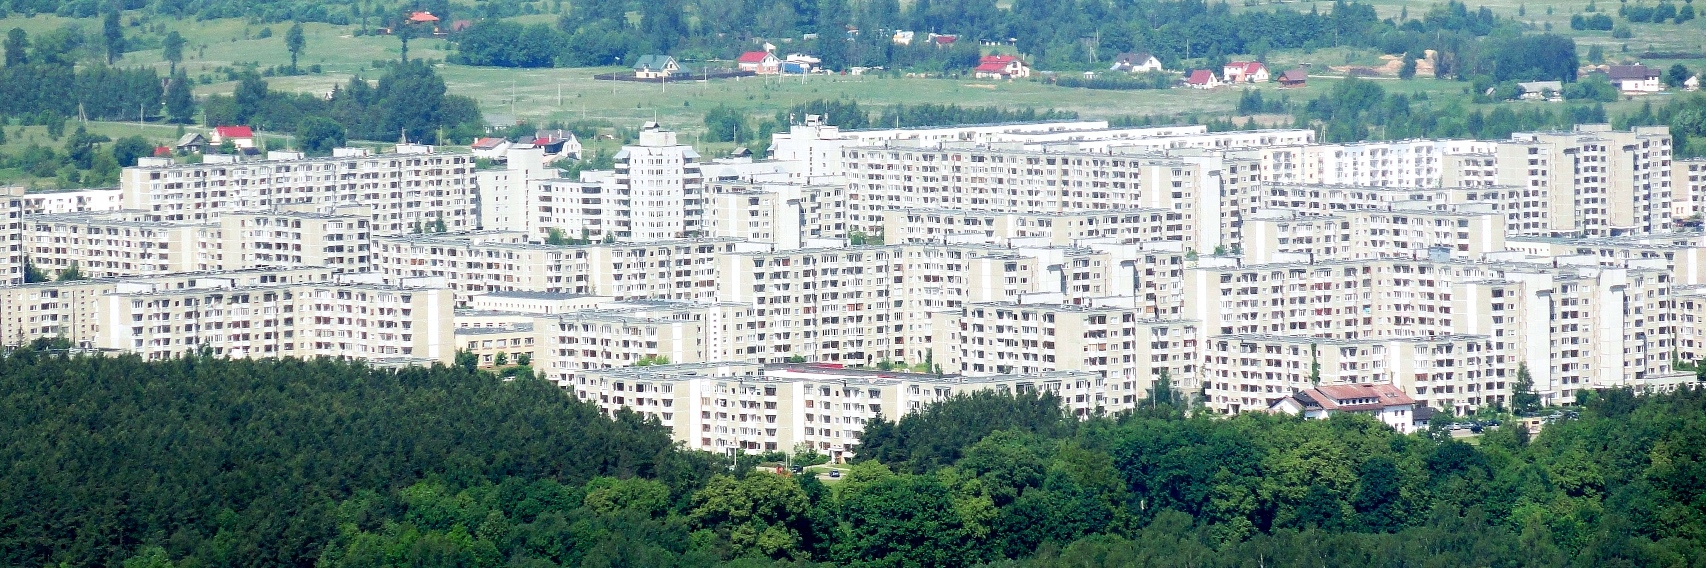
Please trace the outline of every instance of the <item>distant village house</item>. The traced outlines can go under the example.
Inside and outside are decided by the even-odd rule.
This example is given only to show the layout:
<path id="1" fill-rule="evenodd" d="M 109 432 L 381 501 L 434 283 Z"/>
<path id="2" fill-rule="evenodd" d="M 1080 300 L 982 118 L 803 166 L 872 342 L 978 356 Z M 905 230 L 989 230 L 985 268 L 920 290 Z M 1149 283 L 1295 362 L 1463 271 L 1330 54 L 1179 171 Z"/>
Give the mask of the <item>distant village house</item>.
<path id="1" fill-rule="evenodd" d="M 1204 69 L 1192 70 L 1185 80 L 1186 87 L 1201 89 L 1213 89 L 1221 86 L 1222 82 L 1212 71 Z"/>
<path id="2" fill-rule="evenodd" d="M 673 57 L 665 55 L 643 55 L 638 58 L 633 66 L 636 79 L 661 79 L 668 78 L 681 70 L 678 63 Z"/>
<path id="3" fill-rule="evenodd" d="M 1110 69 L 1112 71 L 1121 71 L 1135 73 L 1165 70 L 1162 64 L 1156 57 L 1149 53 L 1122 53 L 1117 55 Z"/>
<path id="4" fill-rule="evenodd" d="M 774 53 L 767 51 L 753 51 L 741 54 L 736 61 L 739 70 L 751 72 L 762 75 L 779 74 L 781 61 Z"/>
<path id="5" fill-rule="evenodd" d="M 1270 78 L 1268 71 L 1263 63 L 1252 61 L 1248 62 L 1240 61 L 1235 61 L 1224 66 L 1222 75 L 1225 83 L 1267 83 Z"/>
<path id="6" fill-rule="evenodd" d="M 1016 56 L 1006 55 L 990 55 L 981 57 L 979 65 L 974 69 L 974 76 L 978 78 L 1004 79 L 1023 78 L 1030 76 L 1031 70 L 1025 63 Z"/>
<path id="7" fill-rule="evenodd" d="M 1660 73 L 1658 69 L 1638 64 L 1634 65 L 1611 65 L 1606 75 L 1611 83 L 1618 87 L 1620 91 L 1628 93 L 1653 93 L 1662 91 L 1663 86 L 1660 80 Z"/>

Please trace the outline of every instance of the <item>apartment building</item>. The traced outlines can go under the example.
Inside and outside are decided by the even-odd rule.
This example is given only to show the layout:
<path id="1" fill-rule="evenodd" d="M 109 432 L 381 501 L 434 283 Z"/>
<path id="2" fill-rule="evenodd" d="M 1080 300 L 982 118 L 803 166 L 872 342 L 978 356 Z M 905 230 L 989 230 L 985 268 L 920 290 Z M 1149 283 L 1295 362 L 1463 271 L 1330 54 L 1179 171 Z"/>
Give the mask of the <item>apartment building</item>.
<path id="1" fill-rule="evenodd" d="M 1098 378 L 1083 373 L 1065 372 L 977 377 L 847 369 L 812 365 L 761 365 L 750 363 L 713 363 L 622 368 L 590 372 L 568 386 L 578 398 L 595 403 L 611 414 L 624 407 L 656 419 L 672 430 L 674 438 L 692 449 L 732 454 L 792 450 L 802 446 L 814 448 L 838 463 L 852 457 L 866 423 L 879 417 L 893 421 L 955 395 L 986 390 L 1009 392 L 1053 392 L 1059 394 L 1071 412 L 1087 416 L 1102 409 L 1079 394 L 1096 391 Z"/>
<path id="2" fill-rule="evenodd" d="M 370 207 L 371 227 L 375 234 L 404 234 L 440 228 L 450 231 L 474 230 L 478 225 L 475 163 L 473 155 L 437 153 L 429 146 L 398 145 L 395 153 L 375 155 L 360 149 L 338 149 L 331 158 L 304 158 L 299 154 L 274 152 L 263 161 L 213 160 L 198 164 L 174 164 L 165 159 L 144 158 L 136 167 L 126 168 L 121 177 L 124 209 L 148 211 L 154 221 L 195 223 L 216 222 L 226 212 L 276 209 L 290 207 L 327 211 L 344 205 Z"/>
<path id="3" fill-rule="evenodd" d="M 1667 230 L 1670 226 L 1673 210 L 1672 142 L 1667 127 L 1635 127 L 1628 131 L 1613 131 L 1606 125 L 1579 125 L 1569 132 L 1520 132 L 1484 153 L 1467 154 L 1448 162 L 1442 181 L 1444 187 L 1483 187 L 1492 185 L 1524 188 L 1519 200 L 1544 200 L 1544 229 L 1554 236 L 1611 236 Z"/>
<path id="4" fill-rule="evenodd" d="M 217 279 L 199 278 L 185 287 L 165 286 L 163 282 L 121 282 L 99 299 L 92 318 L 100 328 L 93 330 L 94 348 L 133 352 L 153 361 L 201 353 L 232 357 L 336 357 L 390 364 L 452 363 L 455 348 L 451 292 L 441 287 L 412 287 L 330 282 L 293 284 L 287 283 L 239 286 Z"/>
<path id="5" fill-rule="evenodd" d="M 4 219 L 0 226 L 0 286 L 10 286 L 25 283 L 25 254 L 23 240 L 25 188 L 18 186 L 0 187 L 0 206 L 3 206 Z"/>
<path id="6" fill-rule="evenodd" d="M 1486 255 L 1507 250 L 1504 221 L 1501 215 L 1472 207 L 1454 207 L 1452 211 L 1439 211 L 1402 203 L 1385 210 L 1345 210 L 1326 215 L 1310 215 L 1291 210 L 1261 210 L 1246 221 L 1244 251 L 1247 258 L 1257 261 L 1393 258 L 1478 259 Z"/>
<path id="7" fill-rule="evenodd" d="M 662 301 L 631 301 L 607 305 L 598 309 L 535 317 L 531 327 L 535 330 L 533 342 L 539 347 L 536 368 L 558 384 L 568 386 L 589 371 L 644 365 L 762 361 L 768 354 L 767 336 L 789 333 L 754 315 L 757 311 L 748 306 L 729 303 L 693 303 Z"/>
<path id="8" fill-rule="evenodd" d="M 1677 221 L 1688 219 L 1699 220 L 1706 209 L 1706 158 L 1675 159 L 1671 169 L 1673 197 L 1671 218 Z"/>
<path id="9" fill-rule="evenodd" d="M 67 281 L 55 281 L 0 287 L 0 344 L 16 345 L 40 338 L 62 337 L 83 348 L 95 348 L 95 338 L 101 327 L 100 311 L 105 297 L 125 286 L 131 289 L 140 286 L 174 289 L 192 288 L 197 286 L 252 287 L 284 284 L 301 285 L 330 281 L 332 273 L 328 268 L 300 268 L 197 272 L 117 278 L 95 278 Z"/>
<path id="10" fill-rule="evenodd" d="M 282 211 L 253 212 L 237 211 L 222 215 L 217 233 L 218 253 L 208 262 L 226 269 L 234 269 L 264 266 L 326 266 L 339 273 L 365 273 L 371 271 L 373 263 L 372 238 L 372 220 L 367 215 Z"/>
<path id="11" fill-rule="evenodd" d="M 1178 223 L 1195 228 L 1195 243 L 1209 249 L 1222 244 L 1222 223 L 1206 221 L 1222 219 L 1223 153 L 1183 151 L 1167 155 L 1140 155 L 1029 151 L 1012 144 L 987 144 L 952 143 L 931 149 L 896 145 L 853 147 L 845 149 L 848 214 L 851 227 L 870 233 L 881 230 L 885 211 L 916 209 L 952 209 L 983 212 L 1065 212 L 1143 208 L 1172 210 L 1181 216 Z"/>
<path id="12" fill-rule="evenodd" d="M 1202 351 L 1204 403 L 1210 408 L 1225 413 L 1264 411 L 1299 391 L 1327 385 L 1367 385 L 1386 384 L 1395 386 L 1420 404 L 1464 414 L 1482 406 L 1507 401 L 1515 367 L 1499 361 L 1503 354 L 1486 335 L 1450 335 L 1381 339 L 1344 339 L 1264 334 L 1211 335 Z"/>
<path id="13" fill-rule="evenodd" d="M 89 212 L 115 211 L 122 208 L 122 191 L 117 188 L 101 188 L 78 190 L 54 190 L 25 193 L 21 204 L 26 215 L 57 214 Z"/>
<path id="14" fill-rule="evenodd" d="M 706 235 L 714 237 L 736 238 L 753 242 L 770 244 L 781 249 L 793 249 L 837 243 L 848 236 L 846 218 L 845 187 L 838 184 L 813 184 L 740 182 L 714 182 L 708 192 L 706 216 Z"/>
<path id="15" fill-rule="evenodd" d="M 637 241 L 666 240 L 700 236 L 704 234 L 705 182 L 698 161 L 700 156 L 692 147 L 678 144 L 676 133 L 649 124 L 641 131 L 637 145 L 626 146 L 614 156 L 614 175 L 607 187 L 611 192 L 612 210 L 625 212 L 615 218 L 614 233 L 617 239 Z"/>
<path id="16" fill-rule="evenodd" d="M 223 263 L 216 259 L 221 242 L 218 228 L 211 224 L 155 220 L 151 213 L 132 210 L 34 215 L 22 218 L 24 253 L 38 269 L 52 273 L 69 270 L 73 265 L 86 277 L 124 277 L 224 269 Z"/>
<path id="17" fill-rule="evenodd" d="M 1161 209 L 1137 209 L 1069 212 L 1065 213 L 1025 212 L 986 212 L 955 209 L 913 209 L 884 211 L 882 234 L 886 242 L 901 243 L 985 243 L 998 245 L 1031 244 L 1066 246 L 1094 240 L 1127 243 L 1154 241 L 1175 241 L 1194 248 L 1195 228 L 1185 224 L 1182 213 Z"/>
<path id="18" fill-rule="evenodd" d="M 1152 382 L 1166 372 L 1175 387 L 1190 393 L 1197 389 L 1198 330 L 1195 322 L 1175 319 L 1163 320 L 1146 319 L 1144 313 L 1132 308 L 986 302 L 970 304 L 958 312 L 940 312 L 935 319 L 935 362 L 951 372 L 970 376 L 1061 371 L 1082 371 L 1106 380 L 1107 392 L 1091 395 L 1101 408 L 1132 404 L 1152 387 Z"/>

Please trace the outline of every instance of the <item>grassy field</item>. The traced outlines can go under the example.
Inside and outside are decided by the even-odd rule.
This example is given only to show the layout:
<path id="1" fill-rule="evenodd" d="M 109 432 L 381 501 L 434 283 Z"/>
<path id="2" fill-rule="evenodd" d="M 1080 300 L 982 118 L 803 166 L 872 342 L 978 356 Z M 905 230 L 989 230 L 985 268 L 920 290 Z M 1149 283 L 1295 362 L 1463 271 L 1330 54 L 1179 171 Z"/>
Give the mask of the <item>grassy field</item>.
<path id="1" fill-rule="evenodd" d="M 733 145 L 702 144 L 702 117 L 707 110 L 722 105 L 764 118 L 793 105 L 817 99 L 851 99 L 873 108 L 905 102 L 1068 110 L 1087 118 L 1146 115 L 1219 117 L 1233 110 L 1239 89 L 1134 91 L 1066 89 L 1029 81 L 1001 82 L 966 79 L 824 76 L 676 82 L 665 85 L 593 80 L 593 75 L 617 69 L 508 69 L 442 65 L 440 71 L 452 93 L 475 97 L 491 123 L 592 119 L 630 128 L 650 119 L 681 131 L 686 142 L 704 145 L 708 156 L 728 151 Z M 192 78 L 207 78 L 197 94 L 229 93 L 235 85 L 226 80 L 226 69 L 250 65 L 264 68 L 289 64 L 283 40 L 288 24 L 257 25 L 238 19 L 207 21 L 151 21 L 134 12 L 125 19 L 137 23 L 126 31 L 137 43 L 156 45 L 165 31 L 178 31 L 189 40 L 182 66 Z M 1582 46 L 1600 45 L 1611 62 L 1630 61 L 1641 51 L 1706 52 L 1706 16 L 1684 24 L 1634 24 L 1631 40 L 1612 39 L 1609 32 L 1576 32 L 1568 29 L 1569 16 L 1585 10 L 1588 0 L 1525 3 L 1521 0 L 1489 0 L 1470 4 L 1490 6 L 1496 13 L 1575 37 Z M 321 94 L 354 76 L 377 78 L 372 63 L 399 57 L 399 40 L 390 36 L 357 35 L 360 25 L 309 24 L 301 67 L 319 66 L 321 73 L 267 79 L 274 89 Z M 1374 49 L 1332 48 L 1273 52 L 1267 58 L 1275 71 L 1307 63 L 1319 74 L 1336 65 L 1379 65 L 1381 53 Z M 93 34 L 99 28 L 98 20 L 14 16 L 0 20 L 0 29 L 19 27 L 35 35 L 73 22 Z M 176 126 L 94 123 L 91 130 L 114 138 L 138 133 L 162 144 L 176 137 Z M 1421 79 L 1411 81 L 1381 80 L 1388 90 L 1444 96 L 1462 96 L 1466 83 Z M 1382 17 L 1422 16 L 1434 1 L 1370 0 Z M 0 152 L 14 151 L 30 143 L 59 146 L 41 127 L 13 128 Z M 410 57 L 443 60 L 452 46 L 442 39 L 424 38 L 410 42 Z M 158 48 L 129 52 L 119 64 L 167 67 Z M 1331 87 L 1336 79 L 1315 77 L 1307 88 L 1284 91 L 1293 100 L 1306 100 Z M 1648 61 L 1662 67 L 1677 62 L 1706 71 L 1706 59 Z M 1236 9 L 1269 9 L 1270 1 L 1234 2 Z M 1614 114 L 1642 104 L 1637 100 L 1610 105 Z M 1615 15 L 1617 2 L 1598 2 L 1599 10 Z M 1285 2 L 1287 7 L 1307 11 L 1311 2 Z M 1330 11 L 1330 2 L 1317 2 L 1314 7 Z M 1274 84 L 1256 87 L 1278 91 Z M 690 70 L 702 62 L 685 62 Z M 267 27 L 272 37 L 259 38 Z"/>

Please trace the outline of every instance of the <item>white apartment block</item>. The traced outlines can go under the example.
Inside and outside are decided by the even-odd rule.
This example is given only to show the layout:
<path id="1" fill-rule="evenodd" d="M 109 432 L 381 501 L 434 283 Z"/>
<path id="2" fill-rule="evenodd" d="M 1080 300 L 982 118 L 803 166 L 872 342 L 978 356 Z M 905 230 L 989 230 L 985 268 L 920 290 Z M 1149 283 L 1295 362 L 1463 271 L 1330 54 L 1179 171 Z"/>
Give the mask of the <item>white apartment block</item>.
<path id="1" fill-rule="evenodd" d="M 701 239 L 557 246 L 527 243 L 522 233 L 493 231 L 461 234 L 381 237 L 376 239 L 375 270 L 386 283 L 398 283 L 410 278 L 431 277 L 444 278 L 462 304 L 476 295 L 493 292 L 546 292 L 611 296 L 618 300 L 644 299 L 713 300 L 718 286 L 713 259 L 719 254 L 731 253 L 744 244 L 734 239 Z"/>
<path id="2" fill-rule="evenodd" d="M 193 272 L 120 278 L 96 278 L 59 282 L 51 281 L 0 288 L 0 344 L 16 345 L 40 338 L 64 337 L 77 347 L 94 348 L 96 334 L 101 328 L 98 315 L 103 298 L 124 286 L 130 289 L 141 286 L 169 289 L 204 287 L 253 287 L 286 284 L 308 284 L 329 282 L 333 275 L 329 269 L 313 268 Z"/>
<path id="3" fill-rule="evenodd" d="M 1298 391 L 1322 385 L 1393 384 L 1420 404 L 1461 414 L 1482 406 L 1505 402 L 1509 395 L 1509 381 L 1514 381 L 1514 367 L 1499 361 L 1505 358 L 1489 337 L 1473 335 L 1440 335 L 1408 338 L 1351 340 L 1288 335 L 1238 334 L 1210 336 L 1202 353 L 1204 403 L 1210 408 L 1223 412 L 1263 411 Z"/>
<path id="4" fill-rule="evenodd" d="M 47 191 L 24 194 L 22 205 L 26 215 L 57 214 L 88 212 L 114 211 L 122 208 L 122 191 L 117 188 Z"/>
<path id="5" fill-rule="evenodd" d="M 1197 390 L 1197 359 L 1199 335 L 1195 322 L 1175 319 L 1163 320 L 1146 319 L 1141 311 L 1131 308 L 992 302 L 971 304 L 957 312 L 938 313 L 934 360 L 951 372 L 971 376 L 1062 371 L 1082 371 L 1107 380 L 1108 392 L 1096 397 L 1097 406 L 1108 408 L 1131 404 L 1144 397 L 1156 379 L 1166 372 L 1175 387 L 1189 393 Z"/>
<path id="6" fill-rule="evenodd" d="M 1706 158 L 1676 159 L 1671 169 L 1673 194 L 1672 219 L 1679 220 L 1692 218 L 1698 220 L 1706 210 Z"/>
<path id="7" fill-rule="evenodd" d="M 846 369 L 812 365 L 761 365 L 749 363 L 715 363 L 613 369 L 589 373 L 567 386 L 579 399 L 596 403 L 610 414 L 624 408 L 658 420 L 673 431 L 674 439 L 693 449 L 732 454 L 792 450 L 804 444 L 841 462 L 851 457 L 867 422 L 878 417 L 893 421 L 955 395 L 987 390 L 1006 392 L 1050 392 L 1058 394 L 1071 412 L 1086 416 L 1103 408 L 1087 395 L 1098 390 L 1102 380 L 1085 373 L 1063 372 L 975 377 Z"/>
<path id="8" fill-rule="evenodd" d="M 845 190 L 843 185 L 746 182 L 714 182 L 708 192 L 705 229 L 708 236 L 743 239 L 752 242 L 769 244 L 782 249 L 794 249 L 836 243 L 847 237 Z"/>
<path id="9" fill-rule="evenodd" d="M 1098 121 L 847 131 L 810 119 L 774 140 L 775 161 L 704 160 L 671 132 L 649 125 L 617 156 L 615 169 L 562 180 L 526 146 L 510 151 L 507 168 L 476 171 L 472 156 L 405 145 L 390 155 L 343 149 L 329 159 L 274 152 L 267 160 L 174 165 L 152 159 L 125 171 L 121 189 L 46 194 L 0 191 L 8 215 L 0 230 L 0 333 L 7 344 L 60 335 L 83 347 L 122 349 L 158 359 L 206 350 L 237 357 L 334 356 L 394 365 L 448 362 L 462 348 L 494 365 L 497 353 L 532 355 L 534 368 L 587 401 L 655 416 L 692 448 L 762 452 L 805 444 L 846 457 L 864 423 L 880 411 L 890 419 L 957 392 L 981 389 L 1050 390 L 1081 415 L 1130 408 L 1162 374 L 1218 412 L 1261 411 L 1308 388 L 1388 384 L 1419 404 L 1460 413 L 1507 402 L 1516 369 L 1527 366 L 1544 401 L 1566 405 L 1583 389 L 1627 386 L 1668 388 L 1687 376 L 1672 365 L 1706 356 L 1706 270 L 1701 232 L 1672 222 L 1698 213 L 1706 164 L 1671 161 L 1671 140 L 1663 128 L 1520 133 L 1505 141 L 1422 140 L 1317 145 L 1308 129 L 1209 133 L 1201 126 L 1113 129 Z M 25 257 L 50 274 L 76 265 L 90 280 L 21 285 Z M 928 368 L 923 374 L 827 367 Z M 555 234 L 578 244 L 544 245 Z"/>
<path id="10" fill-rule="evenodd" d="M 146 211 L 122 211 L 37 215 L 24 217 L 24 253 L 38 269 L 54 273 L 76 266 L 83 275 L 91 277 L 116 277 L 154 275 L 223 269 L 222 263 L 217 260 L 222 240 L 217 225 L 156 220 Z"/>
<path id="11" fill-rule="evenodd" d="M 950 209 L 997 212 L 1065 212 L 1143 208 L 1171 210 L 1181 215 L 1180 224 L 1193 228 L 1197 245 L 1211 249 L 1222 244 L 1222 172 L 1226 162 L 1221 154 L 1188 152 L 1165 156 L 1082 153 L 1051 153 L 1027 151 L 1012 145 L 945 144 L 938 148 L 891 146 L 852 147 L 845 150 L 849 224 L 870 234 L 881 229 L 884 211 L 915 209 Z"/>
<path id="12" fill-rule="evenodd" d="M 1473 212 L 1473 207 L 1455 208 L 1465 212 L 1441 211 L 1398 205 L 1386 210 L 1344 210 L 1325 215 L 1307 214 L 1287 209 L 1261 210 L 1246 220 L 1243 253 L 1247 259 L 1269 261 L 1350 260 L 1380 258 L 1435 258 L 1478 259 L 1507 250 L 1503 217 L 1493 212 Z"/>
<path id="13" fill-rule="evenodd" d="M 23 240 L 25 188 L 17 186 L 0 187 L 0 205 L 3 205 L 4 220 L 0 224 L 0 286 L 10 286 L 25 283 L 25 257 Z"/>
<path id="14" fill-rule="evenodd" d="M 676 133 L 657 128 L 653 125 L 641 131 L 637 145 L 626 146 L 614 156 L 615 166 L 613 179 L 607 187 L 613 192 L 614 210 L 627 212 L 616 220 L 615 237 L 622 240 L 641 241 L 662 240 L 701 236 L 704 230 L 705 182 L 698 161 L 699 155 L 692 147 L 678 144 Z"/>
<path id="15" fill-rule="evenodd" d="M 1110 241 L 1123 244 L 1154 241 L 1177 241 L 1188 247 L 1194 246 L 1195 231 L 1183 222 L 1183 214 L 1172 210 L 1150 209 L 1083 211 L 1063 213 L 1029 212 L 990 212 L 948 209 L 885 210 L 882 234 L 886 242 L 903 243 L 984 243 L 1000 245 L 1027 244 L 1066 246 L 1089 241 Z"/>
<path id="16" fill-rule="evenodd" d="M 227 212 L 296 208 L 329 212 L 340 207 L 365 207 L 370 210 L 372 229 L 377 234 L 403 234 L 431 230 L 440 220 L 448 231 L 470 231 L 478 225 L 475 163 L 473 155 L 435 153 L 430 146 L 399 145 L 396 153 L 373 155 L 364 150 L 341 149 L 329 158 L 301 158 L 298 154 L 274 153 L 265 161 L 223 161 L 173 165 L 169 160 L 146 158 L 135 167 L 125 169 L 121 178 L 124 208 L 149 212 L 156 221 L 201 223 L 216 221 Z"/>
<path id="17" fill-rule="evenodd" d="M 1553 236 L 1612 236 L 1668 230 L 1673 212 L 1672 140 L 1666 127 L 1637 127 L 1625 132 L 1611 131 L 1607 125 L 1580 125 L 1570 132 L 1515 133 L 1510 141 L 1501 141 L 1487 153 L 1463 155 L 1447 164 L 1442 181 L 1444 187 L 1483 187 L 1491 185 L 1524 188 L 1523 200 L 1544 199 L 1545 228 Z"/>
<path id="18" fill-rule="evenodd" d="M 218 222 L 191 223 L 155 220 L 153 213 L 133 210 L 32 215 L 24 218 L 24 253 L 40 270 L 58 272 L 76 266 L 85 277 L 119 277 L 267 267 L 330 267 L 336 272 L 368 272 L 372 262 L 370 220 L 364 215 L 334 215 L 285 211 L 235 211 L 224 214 Z"/>
<path id="19" fill-rule="evenodd" d="M 181 288 L 146 282 L 119 282 L 112 291 L 101 297 L 92 318 L 97 324 L 93 348 L 133 352 L 153 361 L 200 353 L 234 357 L 335 357 L 379 362 L 450 363 L 454 356 L 452 295 L 441 287 L 406 287 L 344 283 L 276 284 L 253 286 L 232 286 L 211 277 Z"/>

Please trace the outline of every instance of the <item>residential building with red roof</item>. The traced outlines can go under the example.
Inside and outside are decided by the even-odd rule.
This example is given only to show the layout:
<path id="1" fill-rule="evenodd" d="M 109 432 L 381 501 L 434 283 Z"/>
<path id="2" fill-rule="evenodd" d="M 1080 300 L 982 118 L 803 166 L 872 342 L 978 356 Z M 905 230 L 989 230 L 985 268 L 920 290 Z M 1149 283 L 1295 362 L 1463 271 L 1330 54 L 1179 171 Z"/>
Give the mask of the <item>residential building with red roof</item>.
<path id="1" fill-rule="evenodd" d="M 768 51 L 754 51 L 741 54 L 736 60 L 739 70 L 752 72 L 762 75 L 779 73 L 781 60 L 773 53 Z"/>
<path id="2" fill-rule="evenodd" d="M 1370 415 L 1402 433 L 1411 433 L 1416 429 L 1414 415 L 1418 404 L 1395 385 L 1386 384 L 1360 383 L 1354 384 L 1322 385 L 1299 391 L 1274 403 L 1270 408 L 1270 412 L 1300 415 L 1312 419 L 1325 419 L 1337 413 L 1358 413 Z"/>
<path id="3" fill-rule="evenodd" d="M 1190 72 L 1186 80 L 1186 85 L 1192 88 L 1205 89 L 1211 89 L 1216 88 L 1222 85 L 1220 80 L 1212 71 L 1204 69 L 1198 69 Z"/>
<path id="4" fill-rule="evenodd" d="M 979 65 L 974 70 L 974 76 L 978 78 L 1007 79 L 1029 77 L 1031 70 L 1023 61 L 1016 56 L 1008 55 L 989 55 L 981 57 Z"/>
<path id="5" fill-rule="evenodd" d="M 256 148 L 253 131 L 249 126 L 217 126 L 209 139 L 210 144 L 214 146 L 222 145 L 226 140 L 230 140 L 235 147 L 240 150 Z"/>
<path id="6" fill-rule="evenodd" d="M 1264 64 L 1257 61 L 1233 61 L 1224 66 L 1222 76 L 1225 83 L 1265 83 L 1269 81 L 1270 75 Z"/>

